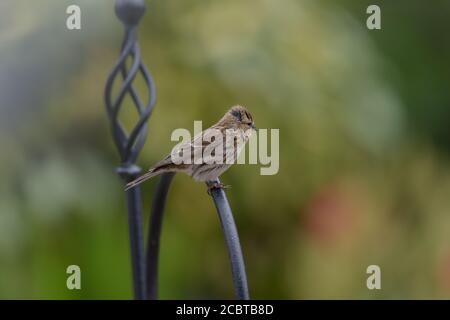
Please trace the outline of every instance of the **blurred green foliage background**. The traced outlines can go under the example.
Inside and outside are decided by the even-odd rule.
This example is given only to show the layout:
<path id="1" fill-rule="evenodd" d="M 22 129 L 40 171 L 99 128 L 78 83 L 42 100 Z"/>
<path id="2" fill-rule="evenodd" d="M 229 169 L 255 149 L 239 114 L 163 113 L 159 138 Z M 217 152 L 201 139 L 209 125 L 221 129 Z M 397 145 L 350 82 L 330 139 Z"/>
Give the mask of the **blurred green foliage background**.
<path id="1" fill-rule="evenodd" d="M 382 12 L 382 30 L 371 31 L 366 28 L 366 8 L 372 1 L 252 0 L 177 1 L 149 0 L 139 35 L 144 60 L 155 77 L 159 98 L 150 123 L 147 143 L 138 162 L 145 169 L 171 151 L 171 130 L 182 127 L 192 130 L 194 119 L 212 125 L 231 105 L 242 104 L 251 110 L 259 128 L 280 128 L 280 172 L 273 176 L 260 176 L 258 165 L 236 165 L 223 175 L 222 181 L 233 186 L 228 193 L 240 234 L 252 298 L 282 299 L 342 298 L 383 299 L 450 298 L 450 89 L 449 1 L 376 1 Z M 120 162 L 112 141 L 102 98 L 105 80 L 117 58 L 124 30 L 114 14 L 112 0 L 1 0 L 0 11 L 0 299 L 127 299 L 132 297 L 129 247 L 123 185 L 114 170 Z M 230 267 L 218 217 L 204 185 L 179 174 L 172 185 L 163 228 L 160 270 L 160 298 L 234 298 Z M 78 4 L 82 11 L 82 30 L 69 32 L 65 26 L 67 5 Z M 366 289 L 366 267 L 374 263 L 382 267 L 382 291 Z M 72 264 L 81 266 L 82 290 L 69 291 L 66 287 L 66 267 Z M 156 179 L 143 187 L 147 223 Z M 133 123 L 135 114 L 122 112 L 123 121 Z M 131 108 L 129 99 L 124 109 Z"/>

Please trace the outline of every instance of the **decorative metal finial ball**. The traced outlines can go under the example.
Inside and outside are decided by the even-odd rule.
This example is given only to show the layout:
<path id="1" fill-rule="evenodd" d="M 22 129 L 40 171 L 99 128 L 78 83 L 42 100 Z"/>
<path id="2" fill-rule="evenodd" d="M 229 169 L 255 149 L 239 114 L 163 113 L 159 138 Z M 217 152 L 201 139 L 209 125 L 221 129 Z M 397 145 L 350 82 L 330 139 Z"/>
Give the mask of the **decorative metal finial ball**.
<path id="1" fill-rule="evenodd" d="M 116 0 L 115 5 L 115 11 L 117 16 L 125 25 L 130 26 L 137 25 L 139 21 L 145 13 L 146 8 L 144 0 Z"/>

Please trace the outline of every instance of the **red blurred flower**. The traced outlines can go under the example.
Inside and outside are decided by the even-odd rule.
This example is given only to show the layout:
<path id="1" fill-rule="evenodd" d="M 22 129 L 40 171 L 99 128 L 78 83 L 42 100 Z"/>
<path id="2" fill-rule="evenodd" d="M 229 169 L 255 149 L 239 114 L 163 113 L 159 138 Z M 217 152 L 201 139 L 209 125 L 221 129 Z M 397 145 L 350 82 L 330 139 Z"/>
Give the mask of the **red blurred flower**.
<path id="1" fill-rule="evenodd" d="M 350 191 L 354 188 L 343 187 L 345 186 L 341 183 L 325 186 L 319 190 L 317 194 L 313 196 L 306 209 L 306 217 L 305 226 L 306 230 L 314 240 L 325 245 L 332 245 L 354 234 L 355 220 L 358 214 L 357 205 L 357 193 Z"/>
<path id="2" fill-rule="evenodd" d="M 447 291 L 450 292 L 450 252 L 448 252 L 442 259 L 438 266 L 438 273 L 437 271 L 438 277 L 438 281 L 442 288 Z"/>

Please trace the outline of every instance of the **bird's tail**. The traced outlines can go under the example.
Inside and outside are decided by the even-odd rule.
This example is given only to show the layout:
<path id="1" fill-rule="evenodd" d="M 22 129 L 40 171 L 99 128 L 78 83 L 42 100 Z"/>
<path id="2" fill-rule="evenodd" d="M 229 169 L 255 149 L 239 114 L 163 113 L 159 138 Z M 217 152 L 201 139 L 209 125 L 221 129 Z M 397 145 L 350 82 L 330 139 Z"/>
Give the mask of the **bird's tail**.
<path id="1" fill-rule="evenodd" d="M 152 178 L 162 173 L 162 171 L 161 170 L 153 169 L 152 170 L 144 174 L 132 181 L 126 184 L 125 188 L 125 192 L 126 191 L 130 189 L 133 188 L 147 180 Z"/>

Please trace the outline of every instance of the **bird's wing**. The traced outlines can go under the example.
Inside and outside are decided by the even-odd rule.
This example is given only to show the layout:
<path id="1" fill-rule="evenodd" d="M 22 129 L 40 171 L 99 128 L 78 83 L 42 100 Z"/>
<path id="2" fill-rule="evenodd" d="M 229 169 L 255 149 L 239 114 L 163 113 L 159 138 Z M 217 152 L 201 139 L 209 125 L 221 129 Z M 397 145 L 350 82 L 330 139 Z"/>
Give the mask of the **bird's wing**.
<path id="1" fill-rule="evenodd" d="M 169 166 L 178 166 L 182 167 L 187 164 L 184 162 L 190 161 L 191 164 L 194 164 L 194 159 L 202 159 L 203 153 L 204 148 L 211 142 L 207 141 L 204 141 L 203 138 L 204 133 L 208 131 L 206 130 L 196 135 L 192 140 L 187 142 L 181 143 L 175 146 L 172 150 L 170 154 L 162 160 L 157 163 L 153 168 L 157 169 Z M 172 155 L 180 154 L 178 153 L 182 152 L 183 157 L 184 164 L 175 164 L 172 159 Z M 190 151 L 190 154 L 185 153 Z"/>

